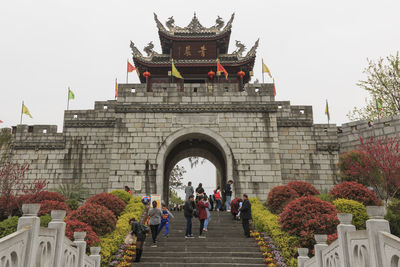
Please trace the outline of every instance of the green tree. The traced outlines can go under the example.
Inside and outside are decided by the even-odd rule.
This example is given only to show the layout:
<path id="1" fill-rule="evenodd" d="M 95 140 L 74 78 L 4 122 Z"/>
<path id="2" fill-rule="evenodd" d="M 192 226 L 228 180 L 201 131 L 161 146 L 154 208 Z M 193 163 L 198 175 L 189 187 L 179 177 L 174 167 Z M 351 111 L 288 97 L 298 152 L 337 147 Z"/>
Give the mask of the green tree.
<path id="1" fill-rule="evenodd" d="M 394 55 L 390 55 L 385 58 L 380 58 L 375 61 L 367 59 L 368 65 L 363 72 L 367 76 L 365 80 L 361 80 L 356 84 L 368 92 L 369 96 L 366 100 L 366 106 L 362 108 L 353 107 L 355 108 L 346 115 L 351 120 L 367 120 L 371 121 L 379 118 L 380 117 L 389 117 L 400 114 L 400 64 L 399 51 Z"/>
<path id="2" fill-rule="evenodd" d="M 174 189 L 174 190 L 183 188 L 183 184 L 182 182 L 183 178 L 183 174 L 187 172 L 183 166 L 175 165 L 170 174 L 169 181 L 169 183 L 170 189 Z"/>

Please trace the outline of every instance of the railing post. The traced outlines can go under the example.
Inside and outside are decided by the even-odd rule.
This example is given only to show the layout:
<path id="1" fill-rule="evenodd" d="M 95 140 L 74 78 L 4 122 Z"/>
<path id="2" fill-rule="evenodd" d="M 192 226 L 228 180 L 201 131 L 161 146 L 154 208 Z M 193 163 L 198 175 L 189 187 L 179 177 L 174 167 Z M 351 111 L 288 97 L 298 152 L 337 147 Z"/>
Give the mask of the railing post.
<path id="1" fill-rule="evenodd" d="M 350 213 L 338 213 L 337 215 L 340 222 L 340 223 L 337 227 L 338 240 L 339 248 L 339 259 L 341 263 L 341 266 L 350 266 L 350 260 L 349 249 L 347 241 L 347 232 L 356 231 L 356 230 L 355 226 L 351 224 L 353 215 Z"/>
<path id="2" fill-rule="evenodd" d="M 48 224 L 48 228 L 51 229 L 55 229 L 57 230 L 56 241 L 55 250 L 54 263 L 54 267 L 62 267 L 62 265 L 61 261 L 62 257 L 65 234 L 66 223 L 64 222 L 64 218 L 66 214 L 66 210 L 52 210 L 51 213 L 52 221 Z"/>
<path id="3" fill-rule="evenodd" d="M 93 259 L 95 262 L 95 267 L 100 267 L 101 261 L 100 250 L 102 249 L 99 247 L 90 247 L 90 251 L 91 255 L 89 257 Z"/>
<path id="4" fill-rule="evenodd" d="M 384 255 L 382 255 L 380 248 L 382 244 L 380 244 L 379 233 L 381 231 L 390 233 L 389 222 L 384 219 L 384 216 L 386 211 L 384 206 L 368 206 L 366 207 L 369 218 L 366 222 L 366 227 L 368 235 L 368 240 L 370 252 L 370 266 L 383 266 L 383 259 Z"/>
<path id="5" fill-rule="evenodd" d="M 84 266 L 84 257 L 86 254 L 86 242 L 84 241 L 85 235 L 86 237 L 86 232 L 74 232 L 74 240 L 73 244 L 77 246 L 78 250 L 78 262 L 77 266 Z"/>
<path id="6" fill-rule="evenodd" d="M 314 247 L 315 251 L 315 255 L 317 264 L 317 267 L 323 267 L 322 251 L 328 246 L 326 242 L 327 242 L 327 235 L 325 234 L 321 234 L 317 235 L 314 235 L 314 237 L 317 243 Z"/>
<path id="7" fill-rule="evenodd" d="M 298 248 L 298 253 L 299 255 L 297 259 L 298 259 L 298 267 L 304 267 L 305 262 L 309 259 L 308 254 L 308 248 Z"/>
<path id="8" fill-rule="evenodd" d="M 24 267 L 34 267 L 35 265 L 38 246 L 38 242 L 40 226 L 40 220 L 37 214 L 40 208 L 40 204 L 23 204 L 22 208 L 23 216 L 19 218 L 18 223 L 17 230 L 19 230 L 26 226 L 30 226 L 31 227 L 29 232 L 28 239 L 26 246 L 26 250 L 24 262 Z"/>

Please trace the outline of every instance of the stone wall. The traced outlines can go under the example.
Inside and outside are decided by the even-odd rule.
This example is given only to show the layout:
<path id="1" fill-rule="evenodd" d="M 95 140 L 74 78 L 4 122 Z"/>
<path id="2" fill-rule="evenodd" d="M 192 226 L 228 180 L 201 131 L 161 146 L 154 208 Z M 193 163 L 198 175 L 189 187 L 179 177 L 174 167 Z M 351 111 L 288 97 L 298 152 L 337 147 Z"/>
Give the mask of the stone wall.
<path id="1" fill-rule="evenodd" d="M 365 121 L 360 121 L 352 122 L 344 124 L 338 128 L 338 139 L 341 146 L 340 152 L 343 153 L 347 152 L 353 149 L 357 149 L 360 143 L 360 137 L 367 139 L 373 137 L 379 138 L 388 137 L 400 137 L 400 115 L 393 117 L 385 118 L 371 122 Z"/>
<path id="2" fill-rule="evenodd" d="M 184 91 L 175 83 L 153 84 L 152 92 L 146 92 L 146 84 L 120 84 L 118 100 L 95 102 L 94 110 L 73 110 L 65 111 L 63 132 L 58 134 L 55 126 L 45 125 L 19 125 L 13 128 L 13 161 L 29 163 L 31 171 L 27 174 L 27 183 L 37 179 L 46 179 L 51 182 L 50 187 L 55 187 L 59 184 L 81 182 L 89 188 L 91 194 L 116 189 L 128 185 L 138 194 L 163 193 L 165 172 L 170 169 L 170 165 L 181 157 L 197 151 L 221 168 L 221 183 L 232 177 L 236 194 L 246 193 L 264 199 L 270 188 L 291 180 L 303 180 L 313 183 L 320 189 L 332 186 L 336 178 L 336 165 L 339 147 L 336 125 L 313 124 L 312 106 L 293 106 L 288 102 L 275 102 L 273 84 L 246 84 L 243 92 L 238 90 L 237 84 L 220 83 L 212 84 L 184 84 Z M 173 154 L 174 149 L 183 144 L 190 145 L 197 140 L 202 140 L 207 144 L 191 151 L 190 147 L 183 147 L 180 154 Z"/>

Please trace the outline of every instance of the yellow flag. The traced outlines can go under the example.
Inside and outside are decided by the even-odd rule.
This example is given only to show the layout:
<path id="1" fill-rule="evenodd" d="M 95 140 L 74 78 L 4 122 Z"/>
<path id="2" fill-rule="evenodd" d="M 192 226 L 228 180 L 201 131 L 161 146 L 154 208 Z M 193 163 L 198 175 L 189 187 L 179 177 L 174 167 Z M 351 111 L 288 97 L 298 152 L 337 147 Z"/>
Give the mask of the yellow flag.
<path id="1" fill-rule="evenodd" d="M 32 117 L 32 116 L 29 111 L 27 107 L 23 104 L 22 107 L 22 113 L 28 115 L 31 119 Z"/>
<path id="2" fill-rule="evenodd" d="M 174 62 L 172 59 L 172 73 L 171 71 L 172 76 L 173 76 L 177 78 L 183 79 L 183 78 L 177 69 L 174 64 Z"/>
<path id="3" fill-rule="evenodd" d="M 262 73 L 269 73 L 267 74 L 271 77 L 269 78 L 272 78 L 272 76 L 269 69 L 268 68 L 264 63 L 262 59 Z"/>

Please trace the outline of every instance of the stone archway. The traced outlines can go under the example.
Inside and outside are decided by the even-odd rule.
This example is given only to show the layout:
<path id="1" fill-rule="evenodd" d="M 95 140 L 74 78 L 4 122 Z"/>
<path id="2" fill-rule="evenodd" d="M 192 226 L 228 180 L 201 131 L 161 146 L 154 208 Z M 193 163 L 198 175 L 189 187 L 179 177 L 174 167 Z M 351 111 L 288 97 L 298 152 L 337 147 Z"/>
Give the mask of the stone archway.
<path id="1" fill-rule="evenodd" d="M 221 183 L 233 177 L 233 156 L 230 148 L 222 136 L 211 130 L 206 128 L 183 128 L 169 135 L 164 141 L 159 149 L 156 160 L 157 164 L 156 179 L 156 191 L 164 201 L 168 202 L 168 183 L 167 176 L 175 164 L 178 161 L 188 156 L 201 156 L 211 161 L 220 171 L 221 178 Z"/>

